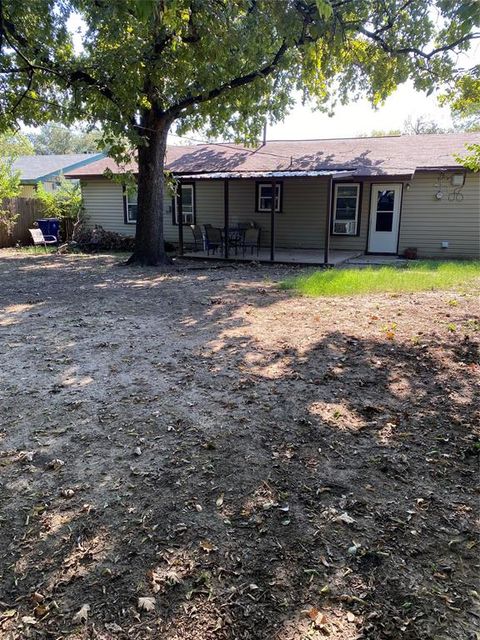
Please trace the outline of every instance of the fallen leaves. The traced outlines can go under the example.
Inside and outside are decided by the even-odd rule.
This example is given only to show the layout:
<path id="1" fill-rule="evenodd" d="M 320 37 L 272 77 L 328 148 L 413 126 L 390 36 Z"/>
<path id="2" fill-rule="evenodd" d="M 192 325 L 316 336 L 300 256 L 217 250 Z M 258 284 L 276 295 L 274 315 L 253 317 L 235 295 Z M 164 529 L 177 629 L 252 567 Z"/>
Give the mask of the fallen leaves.
<path id="1" fill-rule="evenodd" d="M 342 522 L 346 524 L 351 524 L 355 522 L 355 519 L 349 515 L 345 511 L 334 518 L 335 523 L 336 522 Z"/>
<path id="2" fill-rule="evenodd" d="M 178 584 L 192 574 L 196 566 L 195 554 L 185 550 L 168 549 L 162 553 L 161 557 L 163 564 L 147 571 L 146 577 L 154 593 L 162 591 L 170 585 Z M 211 543 L 205 540 L 206 549 L 204 549 L 208 554 Z M 217 549 L 212 547 L 212 551 Z"/>
<path id="3" fill-rule="evenodd" d="M 15 616 L 17 612 L 15 609 L 7 609 L 0 613 L 0 620 L 2 619 L 6 619 L 11 618 Z"/>
<path id="4" fill-rule="evenodd" d="M 218 548 L 212 543 L 210 541 L 206 540 L 202 540 L 199 544 L 200 548 L 206 553 L 209 554 L 212 552 L 217 551 Z"/>
<path id="5" fill-rule="evenodd" d="M 324 613 L 320 612 L 316 607 L 312 607 L 306 611 L 307 615 L 316 627 L 321 628 L 325 626 L 327 622 L 327 619 Z"/>
<path id="6" fill-rule="evenodd" d="M 52 460 L 47 464 L 47 468 L 56 471 L 63 467 L 66 463 L 62 460 L 57 458 Z"/>
<path id="7" fill-rule="evenodd" d="M 86 604 L 84 604 L 79 610 L 78 612 L 73 615 L 72 621 L 75 623 L 84 623 L 87 621 L 89 612 L 90 610 L 90 605 Z"/>
<path id="8" fill-rule="evenodd" d="M 137 606 L 139 610 L 150 612 L 154 610 L 155 610 L 156 605 L 156 601 L 154 597 L 139 597 Z"/>

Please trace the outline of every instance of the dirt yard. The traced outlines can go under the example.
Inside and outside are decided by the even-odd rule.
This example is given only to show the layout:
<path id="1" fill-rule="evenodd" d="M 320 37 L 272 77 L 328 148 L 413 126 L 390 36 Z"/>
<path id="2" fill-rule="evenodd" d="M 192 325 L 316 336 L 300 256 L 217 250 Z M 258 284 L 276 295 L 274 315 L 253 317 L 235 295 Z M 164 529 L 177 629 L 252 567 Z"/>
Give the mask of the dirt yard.
<path id="1" fill-rule="evenodd" d="M 294 268 L 242 266 L 211 268 L 188 262 L 163 270 L 121 267 L 113 257 L 26 256 L 3 250 L 0 254 L 1 415 L 0 440 L 0 639 L 15 639 L 316 640 L 478 640 L 480 620 L 478 519 L 479 389 L 479 290 L 325 299 L 298 298 L 276 287 Z"/>

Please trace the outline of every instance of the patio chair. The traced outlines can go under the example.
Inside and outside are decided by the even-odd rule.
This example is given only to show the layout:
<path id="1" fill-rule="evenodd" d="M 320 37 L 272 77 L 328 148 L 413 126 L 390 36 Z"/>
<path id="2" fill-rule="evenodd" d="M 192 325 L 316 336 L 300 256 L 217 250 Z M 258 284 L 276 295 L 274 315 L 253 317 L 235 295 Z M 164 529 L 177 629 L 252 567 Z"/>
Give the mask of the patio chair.
<path id="1" fill-rule="evenodd" d="M 215 254 L 216 250 L 222 247 L 222 234 L 221 229 L 213 227 L 210 225 L 204 225 L 205 235 L 205 250 L 207 251 L 207 255 L 209 255 L 211 250 Z"/>
<path id="2" fill-rule="evenodd" d="M 244 234 L 242 248 L 244 257 L 247 249 L 247 248 L 251 248 L 251 254 L 253 255 L 254 248 L 259 256 L 260 234 L 260 228 L 249 227 L 251 228 L 246 229 Z"/>
<path id="3" fill-rule="evenodd" d="M 204 251 L 204 236 L 202 230 L 200 226 L 195 224 L 190 225 L 190 229 L 191 228 L 194 240 L 194 251 Z"/>
<path id="4" fill-rule="evenodd" d="M 36 246 L 43 245 L 47 252 L 47 245 L 57 244 L 58 241 L 56 237 L 52 235 L 44 235 L 40 228 L 33 228 L 29 230 L 35 247 Z"/>

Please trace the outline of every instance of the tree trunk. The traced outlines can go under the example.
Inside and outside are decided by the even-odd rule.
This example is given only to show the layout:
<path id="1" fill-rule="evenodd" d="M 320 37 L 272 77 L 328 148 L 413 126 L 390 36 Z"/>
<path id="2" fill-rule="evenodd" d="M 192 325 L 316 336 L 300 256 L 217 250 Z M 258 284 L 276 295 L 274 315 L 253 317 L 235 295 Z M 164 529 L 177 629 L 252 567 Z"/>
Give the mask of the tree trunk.
<path id="1" fill-rule="evenodd" d="M 164 208 L 164 167 L 168 133 L 171 122 L 155 115 L 153 110 L 142 114 L 142 132 L 147 144 L 138 148 L 138 194 L 137 217 L 135 240 L 135 250 L 128 263 L 154 266 L 171 262 L 165 253 L 163 224 Z"/>

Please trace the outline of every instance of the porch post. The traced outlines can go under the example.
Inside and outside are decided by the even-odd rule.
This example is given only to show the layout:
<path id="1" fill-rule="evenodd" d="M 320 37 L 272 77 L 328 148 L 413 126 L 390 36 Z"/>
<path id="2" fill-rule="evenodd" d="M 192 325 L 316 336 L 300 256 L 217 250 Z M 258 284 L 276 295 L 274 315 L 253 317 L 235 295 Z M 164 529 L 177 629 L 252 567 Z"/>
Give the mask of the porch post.
<path id="1" fill-rule="evenodd" d="M 329 188 L 328 209 L 326 213 L 325 235 L 324 242 L 324 264 L 327 265 L 329 264 L 330 238 L 331 218 L 332 212 L 333 190 L 333 176 L 330 176 L 329 184 Z"/>
<path id="2" fill-rule="evenodd" d="M 177 216 L 178 226 L 178 238 L 179 248 L 178 252 L 181 257 L 184 253 L 183 227 L 182 195 L 181 191 L 182 186 L 179 182 L 177 192 L 175 197 L 176 201 Z"/>
<path id="3" fill-rule="evenodd" d="M 224 258 L 228 259 L 229 252 L 228 241 L 229 217 L 229 180 L 225 178 L 224 183 Z"/>
<path id="4" fill-rule="evenodd" d="M 270 261 L 274 263 L 275 257 L 275 216 L 276 186 L 276 182 L 274 178 L 272 181 L 272 199 L 271 204 L 270 237 Z"/>

